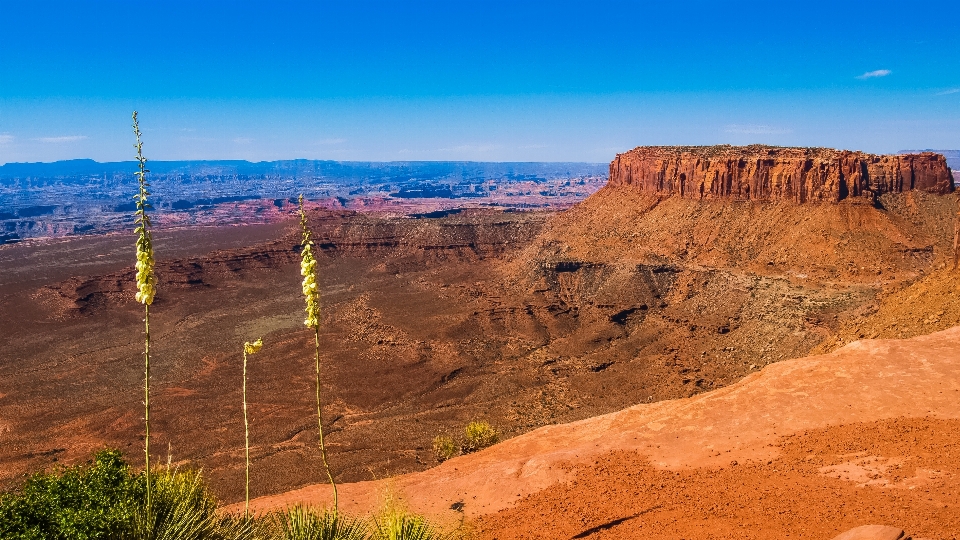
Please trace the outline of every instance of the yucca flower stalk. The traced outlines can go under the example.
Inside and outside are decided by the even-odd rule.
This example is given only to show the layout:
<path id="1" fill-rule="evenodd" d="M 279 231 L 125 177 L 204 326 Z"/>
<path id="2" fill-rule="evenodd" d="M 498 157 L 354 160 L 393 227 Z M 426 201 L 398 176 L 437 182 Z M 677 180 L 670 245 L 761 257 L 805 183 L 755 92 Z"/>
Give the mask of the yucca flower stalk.
<path id="1" fill-rule="evenodd" d="M 136 300 L 144 305 L 145 341 L 144 355 L 145 373 L 144 395 L 145 417 L 145 443 L 146 507 L 149 512 L 151 500 L 149 432 L 149 414 L 150 350 L 149 307 L 152 303 L 156 292 L 156 278 L 154 272 L 154 255 L 151 230 L 151 222 L 146 210 L 153 208 L 148 202 L 149 184 L 146 180 L 146 175 L 149 171 L 145 166 L 147 159 L 143 157 L 141 135 L 138 124 L 138 114 L 135 110 L 132 115 L 134 132 L 136 137 L 137 160 L 139 164 L 139 170 L 136 174 L 139 186 L 138 194 L 134 196 L 136 204 L 135 220 L 137 237 L 136 248 L 136 277 L 137 287 Z"/>
<path id="2" fill-rule="evenodd" d="M 257 353 L 263 345 L 262 338 L 254 342 L 244 342 L 243 365 L 243 407 L 245 434 L 245 448 L 246 466 L 245 489 L 245 510 L 244 514 L 245 518 L 249 518 L 249 472 L 250 468 L 249 445 L 249 428 L 247 412 L 246 387 L 247 359 L 248 355 Z"/>
<path id="3" fill-rule="evenodd" d="M 319 441 L 321 456 L 326 473 L 332 486 L 334 498 L 334 512 L 338 512 L 338 500 L 337 487 L 331 472 L 326 455 L 323 430 L 320 375 L 319 323 L 320 305 L 320 294 L 316 268 L 317 262 L 312 253 L 313 242 L 303 203 L 302 193 L 299 197 L 299 211 L 302 234 L 301 259 L 302 290 L 306 303 L 306 318 L 304 322 L 305 326 L 314 329 L 315 341 L 316 393 L 316 403 L 318 419 Z"/>

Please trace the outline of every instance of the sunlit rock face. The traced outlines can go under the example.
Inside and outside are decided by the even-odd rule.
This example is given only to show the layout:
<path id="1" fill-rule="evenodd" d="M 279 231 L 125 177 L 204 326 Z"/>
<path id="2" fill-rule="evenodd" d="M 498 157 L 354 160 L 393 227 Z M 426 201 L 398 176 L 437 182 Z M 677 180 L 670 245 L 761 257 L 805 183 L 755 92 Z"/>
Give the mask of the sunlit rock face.
<path id="1" fill-rule="evenodd" d="M 802 203 L 814 201 L 837 202 L 847 198 L 919 190 L 941 194 L 953 192 L 952 174 L 943 155 L 930 152 L 896 155 L 877 155 L 854 151 L 819 148 L 793 148 L 756 145 L 742 146 L 719 145 L 715 146 L 662 146 L 640 147 L 617 156 L 610 164 L 610 186 L 625 186 L 637 191 L 699 199 L 767 200 L 771 201 L 788 200 Z"/>

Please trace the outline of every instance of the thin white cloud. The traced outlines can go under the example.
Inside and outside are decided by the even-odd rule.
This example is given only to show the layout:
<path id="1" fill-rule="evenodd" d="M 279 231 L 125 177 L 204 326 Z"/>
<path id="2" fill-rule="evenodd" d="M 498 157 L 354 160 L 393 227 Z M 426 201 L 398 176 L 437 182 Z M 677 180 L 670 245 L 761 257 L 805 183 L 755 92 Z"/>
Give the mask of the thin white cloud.
<path id="1" fill-rule="evenodd" d="M 547 148 L 548 146 L 549 145 L 541 144 L 531 144 L 529 145 L 525 145 L 517 147 L 520 149 L 538 149 Z"/>
<path id="2" fill-rule="evenodd" d="M 75 142 L 87 139 L 89 137 L 82 135 L 75 135 L 71 136 L 47 137 L 41 137 L 33 139 L 41 142 L 58 144 Z"/>
<path id="3" fill-rule="evenodd" d="M 887 69 L 876 70 L 867 72 L 855 78 L 858 79 L 867 79 L 871 78 L 884 77 L 889 75 L 893 72 Z"/>
<path id="4" fill-rule="evenodd" d="M 937 96 L 941 96 L 953 94 L 958 93 L 960 93 L 960 88 L 953 88 L 936 93 Z"/>
<path id="5" fill-rule="evenodd" d="M 0 134 L 0 145 L 5 144 L 12 142 L 15 138 L 13 135 L 8 134 L 4 133 L 5 134 Z"/>
<path id="6" fill-rule="evenodd" d="M 727 133 L 738 134 L 768 135 L 779 134 L 787 134 L 792 133 L 792 129 L 781 128 L 767 125 L 743 124 L 731 124 L 726 126 L 724 131 Z"/>
<path id="7" fill-rule="evenodd" d="M 238 137 L 233 139 L 233 142 L 237 144 L 251 144 L 254 140 L 254 139 L 247 137 Z"/>

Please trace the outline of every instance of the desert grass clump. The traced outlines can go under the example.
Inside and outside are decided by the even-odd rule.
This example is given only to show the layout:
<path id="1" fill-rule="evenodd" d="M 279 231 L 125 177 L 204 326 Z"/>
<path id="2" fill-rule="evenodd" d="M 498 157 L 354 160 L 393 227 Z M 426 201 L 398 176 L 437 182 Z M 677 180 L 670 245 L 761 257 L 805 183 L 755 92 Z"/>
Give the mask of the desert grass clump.
<path id="1" fill-rule="evenodd" d="M 160 470 L 151 476 L 153 499 L 150 509 L 141 504 L 136 506 L 132 517 L 125 530 L 113 537 L 119 540 L 256 540 L 264 537 L 257 524 L 248 518 L 220 515 L 217 511 L 217 501 L 208 490 L 199 471 L 180 471 L 175 470 Z M 145 477 L 138 477 L 138 494 L 141 498 L 145 487 L 141 486 Z"/>
<path id="2" fill-rule="evenodd" d="M 352 518 L 329 509 L 315 509 L 302 505 L 298 505 L 273 513 L 268 517 L 272 531 L 272 538 L 279 540 L 368 540 L 368 523 L 361 519 Z"/>
<path id="3" fill-rule="evenodd" d="M 475 420 L 466 425 L 464 431 L 465 438 L 462 449 L 464 453 L 471 453 L 491 446 L 499 441 L 499 433 L 486 421 Z"/>
<path id="4" fill-rule="evenodd" d="M 242 388 L 243 400 L 243 409 L 245 433 L 245 461 L 246 465 L 245 472 L 245 509 L 244 516 L 249 518 L 249 471 L 250 467 L 249 446 L 249 427 L 247 411 L 246 386 L 247 376 L 247 356 L 259 352 L 263 345 L 262 338 L 260 338 L 254 342 L 245 342 L 243 354 L 243 384 Z"/>
<path id="5" fill-rule="evenodd" d="M 456 443 L 451 437 L 441 434 L 434 438 L 432 445 L 433 451 L 438 462 L 443 462 L 455 456 L 458 449 Z"/>
<path id="6" fill-rule="evenodd" d="M 189 471 L 165 470 L 161 469 L 144 482 L 144 490 L 151 489 L 153 497 L 151 506 L 137 506 L 128 530 L 118 537 L 127 540 L 190 539 L 197 540 L 216 538 L 217 523 L 216 502 L 206 489 L 198 472 Z"/>
<path id="7" fill-rule="evenodd" d="M 314 330 L 315 344 L 315 365 L 316 405 L 318 421 L 319 443 L 322 461 L 333 490 L 334 500 L 334 514 L 338 509 L 338 500 L 337 487 L 328 463 L 325 447 L 323 428 L 320 374 L 319 322 L 320 308 L 320 294 L 316 268 L 317 262 L 313 255 L 312 232 L 309 227 L 304 207 L 303 194 L 299 198 L 299 213 L 302 236 L 301 249 L 301 260 L 302 290 L 306 304 L 306 318 L 304 322 L 305 326 Z"/>
<path id="8" fill-rule="evenodd" d="M 370 540 L 447 540 L 453 538 L 439 527 L 432 523 L 424 516 L 408 512 L 397 500 L 389 499 L 381 511 L 372 518 L 374 526 Z"/>
<path id="9" fill-rule="evenodd" d="M 139 191 L 134 197 L 136 205 L 135 219 L 137 239 L 136 246 L 136 279 L 137 287 L 136 300 L 144 305 L 145 342 L 144 353 L 145 373 L 144 377 L 145 436 L 144 443 L 146 482 L 146 508 L 150 508 L 151 498 L 149 436 L 149 416 L 150 410 L 149 393 L 150 371 L 150 349 L 149 308 L 154 299 L 157 281 L 154 272 L 154 253 L 152 241 L 151 223 L 147 210 L 153 207 L 148 202 L 149 184 L 146 180 L 146 174 L 150 171 L 145 168 L 147 159 L 142 155 L 142 144 L 138 121 L 138 114 L 135 110 L 132 115 L 134 133 L 136 137 L 137 160 L 139 165 L 139 171 L 135 173 L 138 179 Z"/>

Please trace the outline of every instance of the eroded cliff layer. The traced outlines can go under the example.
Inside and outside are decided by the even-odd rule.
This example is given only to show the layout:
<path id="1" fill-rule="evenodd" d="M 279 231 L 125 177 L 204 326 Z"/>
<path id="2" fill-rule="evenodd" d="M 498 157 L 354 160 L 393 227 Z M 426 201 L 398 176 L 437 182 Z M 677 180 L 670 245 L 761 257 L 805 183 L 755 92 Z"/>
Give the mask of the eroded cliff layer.
<path id="1" fill-rule="evenodd" d="M 637 191 L 693 198 L 715 198 L 747 200 L 790 200 L 798 202 L 818 201 L 835 202 L 851 197 L 918 190 L 942 194 L 953 191 L 952 175 L 943 155 L 930 152 L 896 155 L 877 155 L 854 151 L 814 148 L 773 147 L 760 145 L 743 146 L 719 145 L 715 146 L 659 146 L 639 147 L 617 156 L 610 164 L 609 186 L 627 186 Z"/>

